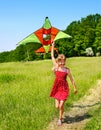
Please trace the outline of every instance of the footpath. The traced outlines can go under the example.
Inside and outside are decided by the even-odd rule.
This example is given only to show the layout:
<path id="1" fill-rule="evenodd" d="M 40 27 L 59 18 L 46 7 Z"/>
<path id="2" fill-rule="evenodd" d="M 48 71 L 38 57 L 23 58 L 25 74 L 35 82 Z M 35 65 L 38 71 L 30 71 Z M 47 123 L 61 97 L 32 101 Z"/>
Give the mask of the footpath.
<path id="1" fill-rule="evenodd" d="M 91 89 L 87 93 L 85 96 L 75 103 L 73 105 L 68 112 L 64 112 L 63 118 L 63 122 L 62 126 L 57 126 L 57 124 L 56 124 L 58 119 L 55 119 L 51 122 L 50 123 L 46 129 L 44 130 L 83 130 L 84 127 L 87 122 L 91 119 L 91 115 L 88 114 L 88 112 L 90 109 L 95 110 L 99 107 L 100 104 L 101 106 L 101 80 L 99 80 L 95 86 Z"/>

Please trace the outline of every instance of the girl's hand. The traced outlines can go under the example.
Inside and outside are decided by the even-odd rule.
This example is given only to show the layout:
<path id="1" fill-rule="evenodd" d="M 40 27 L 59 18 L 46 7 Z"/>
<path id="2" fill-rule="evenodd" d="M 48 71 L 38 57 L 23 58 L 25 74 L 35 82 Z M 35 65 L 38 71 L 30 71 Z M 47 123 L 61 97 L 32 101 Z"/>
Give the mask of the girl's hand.
<path id="1" fill-rule="evenodd" d="M 51 43 L 53 46 L 55 42 L 53 41 L 51 41 Z"/>
<path id="2" fill-rule="evenodd" d="M 77 91 L 75 87 L 74 90 L 74 94 L 77 94 Z"/>

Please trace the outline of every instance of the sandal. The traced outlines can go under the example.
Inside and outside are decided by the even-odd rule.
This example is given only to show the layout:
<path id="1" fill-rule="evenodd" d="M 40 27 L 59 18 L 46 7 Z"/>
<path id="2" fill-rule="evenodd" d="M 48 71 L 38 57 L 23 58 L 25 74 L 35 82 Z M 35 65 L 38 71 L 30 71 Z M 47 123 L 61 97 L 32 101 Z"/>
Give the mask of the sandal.
<path id="1" fill-rule="evenodd" d="M 57 123 L 58 126 L 61 126 L 62 125 L 62 121 L 59 119 Z"/>

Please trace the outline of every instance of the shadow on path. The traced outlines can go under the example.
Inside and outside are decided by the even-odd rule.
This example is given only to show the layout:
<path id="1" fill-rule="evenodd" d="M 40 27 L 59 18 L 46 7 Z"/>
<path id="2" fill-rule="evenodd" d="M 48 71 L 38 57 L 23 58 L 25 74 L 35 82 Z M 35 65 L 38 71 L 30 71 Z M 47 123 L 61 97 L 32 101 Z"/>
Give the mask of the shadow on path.
<path id="1" fill-rule="evenodd" d="M 83 115 L 76 115 L 75 117 L 65 116 L 63 120 L 63 123 L 65 123 L 69 124 L 78 122 L 82 121 L 86 119 L 88 119 L 92 117 L 93 116 L 86 113 Z"/>

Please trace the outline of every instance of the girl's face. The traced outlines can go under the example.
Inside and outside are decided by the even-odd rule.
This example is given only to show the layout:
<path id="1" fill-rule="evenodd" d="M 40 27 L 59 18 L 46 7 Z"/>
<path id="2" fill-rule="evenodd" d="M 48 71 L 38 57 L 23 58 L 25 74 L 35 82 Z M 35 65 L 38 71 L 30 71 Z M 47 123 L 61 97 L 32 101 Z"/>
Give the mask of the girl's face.
<path id="1" fill-rule="evenodd" d="M 64 66 L 66 61 L 63 59 L 59 59 L 58 62 L 59 67 L 60 66 Z"/>

